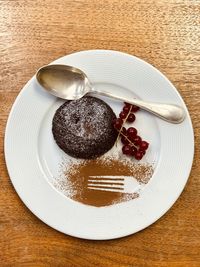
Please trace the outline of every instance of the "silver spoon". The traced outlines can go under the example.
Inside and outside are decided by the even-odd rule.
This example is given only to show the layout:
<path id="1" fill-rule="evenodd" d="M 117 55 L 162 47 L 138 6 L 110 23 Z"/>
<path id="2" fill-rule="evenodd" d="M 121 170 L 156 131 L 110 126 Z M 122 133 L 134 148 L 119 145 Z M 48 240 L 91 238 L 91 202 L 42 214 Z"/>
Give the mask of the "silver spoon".
<path id="1" fill-rule="evenodd" d="M 42 87 L 55 96 L 68 100 L 76 100 L 82 97 L 88 93 L 94 93 L 109 97 L 135 105 L 169 122 L 174 123 L 179 123 L 183 121 L 185 117 L 185 112 L 183 108 L 177 105 L 157 103 L 146 102 L 141 100 L 135 99 L 130 99 L 125 97 L 127 96 L 122 97 L 112 93 L 103 91 L 95 91 L 85 73 L 79 69 L 71 66 L 63 65 L 48 65 L 39 69 L 36 75 L 37 80 Z"/>

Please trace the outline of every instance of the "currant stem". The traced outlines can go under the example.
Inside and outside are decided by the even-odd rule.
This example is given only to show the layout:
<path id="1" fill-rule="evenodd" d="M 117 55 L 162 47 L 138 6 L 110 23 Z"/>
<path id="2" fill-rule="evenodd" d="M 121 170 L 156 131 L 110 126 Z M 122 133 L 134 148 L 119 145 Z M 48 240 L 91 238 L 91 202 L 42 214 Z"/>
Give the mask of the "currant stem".
<path id="1" fill-rule="evenodd" d="M 124 136 L 129 142 L 131 145 L 132 147 L 133 145 L 136 149 L 138 147 L 133 143 L 132 142 L 128 137 L 121 132 L 120 134 Z"/>
<path id="2" fill-rule="evenodd" d="M 116 141 L 116 147 L 117 145 L 117 144 L 120 134 L 122 134 L 121 129 L 122 131 L 123 126 L 126 122 L 128 117 L 131 112 L 131 105 L 129 111 L 130 112 L 128 112 L 126 117 L 123 121 L 121 128 L 120 127 L 119 131 Z M 128 139 L 127 138 L 127 140 L 128 140 Z"/>

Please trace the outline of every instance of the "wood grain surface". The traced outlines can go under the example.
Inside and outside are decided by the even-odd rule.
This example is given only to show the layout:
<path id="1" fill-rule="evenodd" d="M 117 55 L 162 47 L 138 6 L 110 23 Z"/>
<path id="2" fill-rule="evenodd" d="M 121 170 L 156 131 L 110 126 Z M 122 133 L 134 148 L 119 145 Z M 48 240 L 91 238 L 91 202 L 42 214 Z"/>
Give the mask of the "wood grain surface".
<path id="1" fill-rule="evenodd" d="M 200 266 L 200 166 L 199 162 L 200 124 L 200 1 L 190 0 L 120 0 L 101 0 L 97 1 L 89 0 L 59 0 L 0 0 L 0 166 L 0 266 L 20 266 L 65 266 L 69 267 L 82 266 L 88 267 L 93 266 L 111 267 L 126 266 L 132 267 L 139 266 L 188 266 L 195 267 Z M 16 193 L 10 181 L 5 164 L 3 147 L 5 126 L 12 105 L 18 93 L 39 67 L 50 62 L 59 57 L 77 51 L 89 49 L 111 49 L 123 51 L 137 56 L 149 62 L 159 69 L 172 81 L 179 91 L 187 105 L 193 122 L 196 146 L 193 166 L 187 186 L 181 196 L 172 208 L 159 220 L 148 228 L 134 235 L 117 240 L 105 241 L 90 241 L 77 239 L 60 233 L 44 224 L 27 209 Z"/>

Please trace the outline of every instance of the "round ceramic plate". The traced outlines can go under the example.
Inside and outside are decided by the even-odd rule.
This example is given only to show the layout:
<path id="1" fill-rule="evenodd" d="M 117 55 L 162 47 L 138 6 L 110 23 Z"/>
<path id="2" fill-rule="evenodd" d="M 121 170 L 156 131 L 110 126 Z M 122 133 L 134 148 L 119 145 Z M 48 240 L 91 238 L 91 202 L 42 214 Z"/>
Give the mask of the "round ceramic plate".
<path id="1" fill-rule="evenodd" d="M 97 89 L 109 90 L 121 94 L 125 94 L 129 97 L 136 97 L 148 101 L 170 103 L 181 105 L 186 110 L 186 119 L 180 124 L 171 124 L 142 111 L 138 112 L 136 127 L 140 129 L 142 136 L 151 143 L 149 151 L 143 160 L 148 162 L 153 160 L 155 168 L 153 175 L 150 181 L 142 190 L 138 198 L 111 206 L 97 207 L 86 205 L 72 200 L 57 190 L 51 183 L 51 179 L 58 174 L 60 161 L 64 153 L 58 148 L 53 139 L 51 131 L 51 121 L 55 111 L 62 101 L 48 94 L 39 87 L 34 76 L 25 86 L 18 96 L 11 110 L 7 124 L 5 138 L 5 158 L 11 180 L 18 194 L 27 207 L 46 224 L 66 234 L 81 238 L 101 240 L 123 237 L 137 232 L 152 224 L 167 212 L 180 195 L 187 181 L 192 165 L 194 149 L 194 142 L 192 124 L 186 107 L 180 95 L 167 78 L 151 65 L 136 57 L 121 52 L 102 50 L 92 50 L 79 52 L 61 58 L 52 63 L 71 65 L 83 70 Z M 108 99 L 104 99 L 117 114 L 121 107 L 121 103 Z"/>

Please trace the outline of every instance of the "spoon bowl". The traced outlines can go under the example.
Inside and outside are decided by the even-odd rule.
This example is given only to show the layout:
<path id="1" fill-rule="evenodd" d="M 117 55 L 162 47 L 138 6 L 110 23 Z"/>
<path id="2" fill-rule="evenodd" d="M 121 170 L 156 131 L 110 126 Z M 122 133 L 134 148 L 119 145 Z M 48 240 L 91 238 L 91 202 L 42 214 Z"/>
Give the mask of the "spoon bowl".
<path id="1" fill-rule="evenodd" d="M 90 91 L 89 84 L 89 82 L 86 76 L 80 69 L 73 67 L 65 65 L 48 65 L 39 69 L 36 75 L 36 77 L 40 85 L 50 93 L 55 96 L 61 98 L 69 100 L 75 100 L 80 98 Z"/>
<path id="2" fill-rule="evenodd" d="M 184 120 L 185 116 L 185 112 L 183 108 L 177 105 L 172 104 L 156 103 L 148 102 L 136 99 L 131 99 L 127 97 L 122 97 L 116 94 L 104 91 L 96 91 L 92 86 L 88 78 L 85 73 L 81 70 L 72 66 L 62 65 L 48 65 L 40 68 L 36 74 L 36 78 L 40 85 L 46 90 L 50 93 L 57 97 L 68 100 L 76 100 L 82 97 L 88 93 L 93 93 L 105 96 L 135 105 L 157 116 L 166 121 L 173 123 L 180 123 Z"/>

